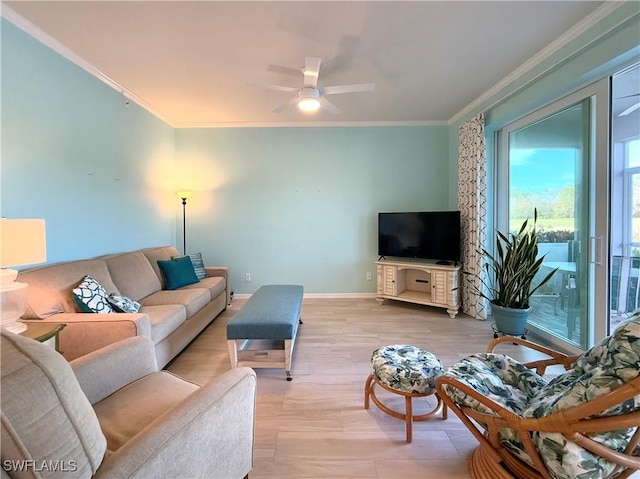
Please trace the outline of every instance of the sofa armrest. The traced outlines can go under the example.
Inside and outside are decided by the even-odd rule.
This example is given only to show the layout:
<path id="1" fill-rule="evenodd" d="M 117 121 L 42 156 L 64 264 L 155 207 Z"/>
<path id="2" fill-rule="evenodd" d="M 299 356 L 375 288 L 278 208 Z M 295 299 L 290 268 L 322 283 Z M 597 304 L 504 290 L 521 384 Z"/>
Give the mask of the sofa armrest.
<path id="1" fill-rule="evenodd" d="M 59 313 L 43 319 L 35 320 L 20 320 L 27 323 L 43 323 L 41 322 L 65 323 L 66 327 L 59 333 L 59 348 L 64 357 L 69 361 L 77 358 L 108 345 L 130 337 L 141 336 L 151 338 L 151 325 L 147 315 L 140 313 L 125 313 L 103 314 L 81 313 Z"/>
<path id="2" fill-rule="evenodd" d="M 244 478 L 252 467 L 256 381 L 255 372 L 249 368 L 234 368 L 211 381 L 192 394 L 183 401 L 160 416 L 118 450 L 107 456 L 93 478 L 172 477 L 197 477 Z"/>
<path id="3" fill-rule="evenodd" d="M 208 277 L 213 277 L 220 276 L 224 277 L 228 282 L 228 267 L 224 266 L 205 266 L 205 271 Z"/>
<path id="4" fill-rule="evenodd" d="M 148 338 L 137 336 L 114 343 L 69 362 L 81 387 L 91 404 L 94 404 L 130 383 L 147 375 L 158 371 L 153 342 Z"/>
<path id="5" fill-rule="evenodd" d="M 208 277 L 222 277 L 225 279 L 226 287 L 226 305 L 229 305 L 231 301 L 230 289 L 229 280 L 229 268 L 225 266 L 205 266 L 205 271 Z"/>

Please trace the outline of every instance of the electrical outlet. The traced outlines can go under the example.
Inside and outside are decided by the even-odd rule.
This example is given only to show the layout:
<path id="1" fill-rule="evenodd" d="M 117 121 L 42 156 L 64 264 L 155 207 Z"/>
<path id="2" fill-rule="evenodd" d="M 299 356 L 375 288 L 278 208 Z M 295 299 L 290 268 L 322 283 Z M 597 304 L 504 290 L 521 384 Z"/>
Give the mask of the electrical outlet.
<path id="1" fill-rule="evenodd" d="M 250 282 L 251 280 L 251 273 L 245 273 L 245 280 L 246 282 Z"/>
<path id="2" fill-rule="evenodd" d="M 366 279 L 367 281 L 371 281 L 372 279 L 372 274 L 371 272 L 367 272 L 366 275 Z"/>

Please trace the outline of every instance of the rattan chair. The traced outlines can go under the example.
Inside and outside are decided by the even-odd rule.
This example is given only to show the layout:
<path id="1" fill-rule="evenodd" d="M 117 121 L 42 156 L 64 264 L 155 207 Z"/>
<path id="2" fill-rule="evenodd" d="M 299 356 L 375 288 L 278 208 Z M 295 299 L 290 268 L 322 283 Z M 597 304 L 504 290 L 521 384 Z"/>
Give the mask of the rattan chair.
<path id="1" fill-rule="evenodd" d="M 554 479 L 584 477 L 591 479 L 626 478 L 640 469 L 640 321 L 637 316 L 621 325 L 614 334 L 580 356 L 569 356 L 520 338 L 502 337 L 491 342 L 486 353 L 473 355 L 450 367 L 447 372 L 436 380 L 438 394 L 480 442 L 480 446 L 472 453 L 469 466 L 472 476 L 477 479 L 523 478 L 528 479 Z M 543 353 L 550 358 L 521 364 L 504 355 L 495 354 L 493 349 L 505 342 L 519 344 Z M 548 383 L 541 377 L 551 365 L 562 365 L 566 371 Z"/>

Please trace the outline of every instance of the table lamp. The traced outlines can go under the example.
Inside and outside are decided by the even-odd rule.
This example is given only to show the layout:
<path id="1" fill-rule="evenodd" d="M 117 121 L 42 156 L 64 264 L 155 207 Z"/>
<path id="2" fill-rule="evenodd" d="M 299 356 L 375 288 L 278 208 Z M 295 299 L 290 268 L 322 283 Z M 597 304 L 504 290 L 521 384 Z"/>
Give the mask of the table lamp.
<path id="1" fill-rule="evenodd" d="M 12 219 L 0 218 L 0 225 L 0 292 L 1 327 L 11 332 L 19 333 L 27 329 L 27 325 L 16 321 L 24 314 L 26 302 L 27 284 L 15 281 L 18 271 L 8 268 L 14 266 L 21 266 L 44 262 L 46 258 L 46 247 L 45 222 L 41 219 Z"/>

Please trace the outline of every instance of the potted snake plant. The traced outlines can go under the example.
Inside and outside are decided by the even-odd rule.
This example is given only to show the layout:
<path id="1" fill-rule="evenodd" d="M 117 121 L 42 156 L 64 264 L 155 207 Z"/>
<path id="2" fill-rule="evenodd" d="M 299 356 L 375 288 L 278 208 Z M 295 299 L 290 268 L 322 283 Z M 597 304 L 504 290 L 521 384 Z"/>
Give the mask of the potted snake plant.
<path id="1" fill-rule="evenodd" d="M 472 289 L 477 295 L 489 301 L 491 305 L 496 328 L 499 332 L 512 335 L 525 335 L 525 327 L 532 308 L 530 302 L 531 296 L 551 279 L 557 269 L 553 269 L 535 285 L 534 280 L 542 265 L 545 256 L 538 257 L 538 244 L 536 228 L 537 216 L 537 210 L 534 210 L 534 221 L 530 225 L 528 219 L 524 221 L 518 232 L 505 234 L 498 231 L 497 236 L 496 249 L 494 255 L 485 249 L 477 250 L 484 258 L 481 274 L 464 272 L 464 274 L 480 279 L 478 284 L 468 279 Z"/>

